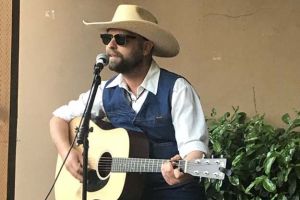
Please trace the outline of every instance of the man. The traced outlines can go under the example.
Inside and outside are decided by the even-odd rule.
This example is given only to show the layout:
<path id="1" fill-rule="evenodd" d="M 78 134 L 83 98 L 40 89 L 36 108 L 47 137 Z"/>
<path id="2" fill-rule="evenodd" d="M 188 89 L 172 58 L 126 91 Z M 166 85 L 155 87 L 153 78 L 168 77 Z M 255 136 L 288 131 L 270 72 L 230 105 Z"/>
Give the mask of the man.
<path id="1" fill-rule="evenodd" d="M 146 186 L 142 199 L 180 199 L 193 200 L 200 199 L 200 189 L 195 179 L 189 175 L 183 173 L 173 165 L 180 159 L 191 160 L 201 158 L 207 151 L 208 138 L 204 115 L 201 106 L 200 101 L 194 89 L 183 77 L 163 69 L 153 60 L 152 55 L 160 57 L 175 57 L 179 51 L 179 46 L 177 41 L 171 33 L 158 26 L 156 18 L 148 11 L 138 6 L 132 5 L 120 5 L 117 9 L 112 20 L 108 22 L 102 22 L 84 23 L 89 26 L 96 26 L 100 31 L 102 40 L 106 48 L 106 52 L 109 57 L 109 69 L 118 73 L 117 76 L 107 81 L 103 81 L 99 87 L 91 114 L 96 115 L 100 112 L 105 114 L 107 119 L 115 126 L 139 132 L 143 132 L 148 136 L 150 147 L 150 158 L 163 158 L 171 160 L 163 164 L 161 168 L 161 175 L 147 175 Z M 68 124 L 71 119 L 82 114 L 88 98 L 88 92 L 80 95 L 79 99 L 61 107 L 54 111 L 54 115 L 50 122 L 50 131 L 53 140 L 61 157 L 65 158 L 70 146 L 68 133 L 69 129 Z M 82 181 L 82 154 L 73 148 L 68 158 L 65 165 L 69 172 L 80 181 Z"/>

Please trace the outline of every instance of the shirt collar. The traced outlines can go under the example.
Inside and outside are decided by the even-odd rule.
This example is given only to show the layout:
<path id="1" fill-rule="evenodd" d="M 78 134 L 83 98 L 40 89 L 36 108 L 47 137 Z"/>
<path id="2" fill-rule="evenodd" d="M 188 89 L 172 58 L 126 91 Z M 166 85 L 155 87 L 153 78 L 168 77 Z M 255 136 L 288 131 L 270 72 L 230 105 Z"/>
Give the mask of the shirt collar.
<path id="1" fill-rule="evenodd" d="M 160 74 L 160 68 L 157 63 L 153 60 L 150 67 L 148 72 L 146 76 L 140 86 L 141 87 L 151 92 L 155 95 L 156 95 L 157 91 L 159 78 Z M 113 81 L 106 86 L 106 88 L 109 88 L 118 86 L 128 90 L 128 87 L 123 78 L 123 76 L 122 74 L 118 74 Z"/>

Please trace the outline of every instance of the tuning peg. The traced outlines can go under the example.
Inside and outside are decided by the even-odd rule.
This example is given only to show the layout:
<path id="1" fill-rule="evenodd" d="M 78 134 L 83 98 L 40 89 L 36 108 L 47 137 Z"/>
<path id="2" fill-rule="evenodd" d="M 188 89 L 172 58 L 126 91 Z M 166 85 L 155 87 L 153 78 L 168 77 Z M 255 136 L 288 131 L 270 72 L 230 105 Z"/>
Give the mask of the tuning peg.
<path id="1" fill-rule="evenodd" d="M 219 170 L 228 176 L 231 176 L 232 172 L 232 170 L 231 169 L 227 169 L 223 167 L 219 167 Z"/>

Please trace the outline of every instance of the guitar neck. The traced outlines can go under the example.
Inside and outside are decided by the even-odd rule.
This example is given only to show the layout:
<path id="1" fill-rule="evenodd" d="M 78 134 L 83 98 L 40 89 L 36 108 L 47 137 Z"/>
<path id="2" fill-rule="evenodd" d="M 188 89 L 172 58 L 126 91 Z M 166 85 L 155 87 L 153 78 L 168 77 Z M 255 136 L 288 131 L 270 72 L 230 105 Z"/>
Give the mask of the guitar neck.
<path id="1" fill-rule="evenodd" d="M 226 165 L 226 159 L 222 158 L 214 158 L 212 159 L 199 159 L 188 161 L 182 160 L 176 161 L 176 167 L 180 169 L 182 172 L 190 174 L 194 176 L 209 178 L 218 179 L 223 180 L 225 175 L 220 169 L 225 169 Z M 111 158 L 110 156 L 109 160 L 105 160 L 105 162 L 100 162 L 99 165 L 100 169 L 102 165 L 108 167 L 111 172 L 141 172 L 139 173 L 146 172 L 161 172 L 161 165 L 165 162 L 170 160 L 162 159 L 156 159 L 134 158 Z"/>
<path id="2" fill-rule="evenodd" d="M 168 160 L 162 159 L 155 159 L 135 158 L 113 158 L 112 161 L 111 171 L 114 172 L 161 172 L 161 165 Z M 177 165 L 179 168 L 183 169 L 184 165 L 186 161 L 182 160 L 180 160 Z"/>

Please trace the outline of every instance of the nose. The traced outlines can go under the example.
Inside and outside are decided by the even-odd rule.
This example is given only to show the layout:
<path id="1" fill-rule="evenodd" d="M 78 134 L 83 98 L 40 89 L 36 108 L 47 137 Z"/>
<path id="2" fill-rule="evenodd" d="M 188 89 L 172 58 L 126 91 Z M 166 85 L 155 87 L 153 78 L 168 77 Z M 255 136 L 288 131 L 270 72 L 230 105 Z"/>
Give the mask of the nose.
<path id="1" fill-rule="evenodd" d="M 117 48 L 117 44 L 114 37 L 113 37 L 109 43 L 108 42 L 107 47 L 113 49 Z"/>

